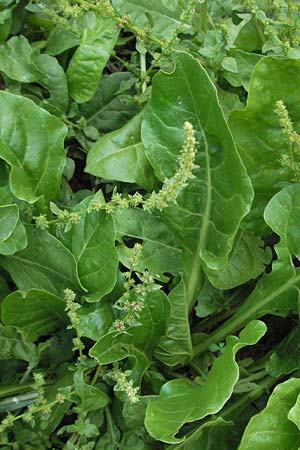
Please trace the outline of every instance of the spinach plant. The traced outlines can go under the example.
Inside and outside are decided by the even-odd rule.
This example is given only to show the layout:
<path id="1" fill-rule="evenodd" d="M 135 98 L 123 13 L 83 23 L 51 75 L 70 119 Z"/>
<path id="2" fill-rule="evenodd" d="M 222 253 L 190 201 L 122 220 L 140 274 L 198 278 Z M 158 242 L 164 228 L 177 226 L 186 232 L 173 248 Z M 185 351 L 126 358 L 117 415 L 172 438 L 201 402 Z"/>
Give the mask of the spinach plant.
<path id="1" fill-rule="evenodd" d="M 5 449 L 100 450 L 196 450 L 300 449 L 299 305 L 300 141 L 300 8 L 297 1 L 239 0 L 152 0 L 0 0 L 0 447 Z"/>

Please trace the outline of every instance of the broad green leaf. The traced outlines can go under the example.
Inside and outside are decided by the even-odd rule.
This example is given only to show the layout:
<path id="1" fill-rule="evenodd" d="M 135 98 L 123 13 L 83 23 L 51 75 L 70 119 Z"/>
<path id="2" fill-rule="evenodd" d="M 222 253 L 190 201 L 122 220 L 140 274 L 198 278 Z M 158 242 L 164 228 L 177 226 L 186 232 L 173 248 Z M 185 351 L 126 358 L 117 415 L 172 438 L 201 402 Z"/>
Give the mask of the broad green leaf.
<path id="1" fill-rule="evenodd" d="M 19 214 L 19 207 L 15 204 L 5 204 L 12 202 L 12 196 L 9 190 L 3 189 L 0 195 L 0 241 L 0 254 L 6 255 L 10 255 L 25 248 L 27 244 L 26 230 L 20 219 Z"/>
<path id="2" fill-rule="evenodd" d="M 33 343 L 29 342 L 23 334 L 14 327 L 8 326 L 4 326 L 0 324 L 0 360 L 4 360 L 14 358 L 22 360 L 27 361 L 32 368 L 37 361 L 37 354 L 36 347 Z"/>
<path id="3" fill-rule="evenodd" d="M 1 319 L 4 324 L 21 328 L 31 341 L 34 341 L 40 337 L 65 326 L 68 321 L 65 311 L 65 302 L 60 298 L 46 291 L 39 289 L 32 289 L 25 292 L 19 291 L 11 292 L 3 301 L 1 305 Z"/>
<path id="4" fill-rule="evenodd" d="M 58 119 L 36 105 L 31 101 L 23 97 L 1 91 L 0 96 L 0 156 L 11 166 L 10 179 L 11 190 L 16 197 L 31 203 L 35 202 L 43 195 L 47 201 L 56 198 L 59 191 L 61 177 L 65 162 L 65 152 L 63 143 L 68 129 Z"/>
<path id="5" fill-rule="evenodd" d="M 136 239 L 143 240 L 142 252 L 139 259 L 137 268 L 141 271 L 147 269 L 152 275 L 161 274 L 165 272 L 169 272 L 173 274 L 177 274 L 181 272 L 183 268 L 182 256 L 182 252 L 178 245 L 177 240 L 175 235 L 165 223 L 160 218 L 141 209 L 131 209 L 129 210 L 122 210 L 116 211 L 113 215 L 116 230 L 117 238 L 123 239 L 127 237 Z M 120 258 L 126 266 L 131 253 L 129 247 L 119 246 L 119 252 Z"/>
<path id="6" fill-rule="evenodd" d="M 67 76 L 69 87 L 71 97 L 79 103 L 83 103 L 88 101 L 94 96 L 104 68 L 116 43 L 119 32 L 113 19 L 96 16 L 93 24 L 84 30 L 79 47 L 75 52 L 68 67 Z"/>
<path id="7" fill-rule="evenodd" d="M 171 37 L 174 30 L 179 26 L 182 9 L 179 5 L 174 9 L 170 9 L 161 1 L 154 0 L 150 1 L 144 0 L 113 0 L 112 3 L 121 16 L 129 16 L 133 23 L 142 28 L 146 27 L 150 25 L 152 30 L 152 33 L 160 38 L 167 39 Z"/>
<path id="8" fill-rule="evenodd" d="M 71 230 L 61 235 L 61 240 L 70 251 L 76 260 L 78 267 L 78 272 L 81 283 L 86 288 L 88 301 L 97 301 L 112 290 L 115 285 L 116 281 L 119 260 L 115 246 L 115 233 L 113 221 L 110 215 L 102 211 L 91 211 L 93 212 L 83 214 L 79 223 L 72 226 Z M 87 199 L 80 203 L 73 211 L 81 210 L 88 206 L 88 204 L 91 200 L 91 196 Z"/>
<path id="9" fill-rule="evenodd" d="M 252 182 L 255 193 L 253 208 L 246 221 L 255 231 L 265 228 L 262 219 L 263 211 L 267 203 L 274 194 L 279 191 L 283 183 L 290 182 L 291 174 L 289 169 L 283 169 L 279 159 L 288 152 L 288 144 L 279 124 L 279 120 L 274 111 L 277 101 L 281 100 L 285 103 L 296 129 L 300 119 L 300 111 L 298 100 L 300 93 L 300 61 L 286 58 L 265 57 L 257 63 L 253 72 L 250 85 L 247 106 L 244 110 L 234 111 L 230 114 L 229 123 L 241 157 L 246 167 Z"/>
<path id="10" fill-rule="evenodd" d="M 83 369 L 78 369 L 74 375 L 74 385 L 76 393 L 79 395 L 81 401 L 80 406 L 85 414 L 91 411 L 98 410 L 104 407 L 108 404 L 109 400 L 108 396 L 102 391 L 96 387 L 85 383 L 84 377 L 84 373 Z"/>
<path id="11" fill-rule="evenodd" d="M 201 286 L 203 274 L 206 266 L 215 270 L 220 270 L 226 265 L 235 235 L 242 219 L 248 213 L 252 199 L 252 187 L 238 155 L 218 101 L 216 91 L 206 72 L 194 58 L 186 53 L 178 52 L 173 54 L 175 68 L 172 73 L 161 72 L 153 79 L 152 97 L 142 125 L 142 137 L 146 150 L 146 155 L 150 161 L 158 178 L 163 180 L 172 176 L 176 170 L 177 158 L 183 144 L 183 126 L 186 119 L 192 123 L 197 132 L 198 147 L 197 164 L 201 167 L 194 171 L 195 177 L 178 197 L 177 204 L 165 210 L 162 216 L 177 238 L 177 245 L 182 251 L 184 264 L 183 277 L 186 295 L 185 300 L 186 306 L 182 309 L 191 310 Z M 176 321 L 168 324 L 173 328 L 177 326 Z M 191 353 L 188 347 L 185 352 Z M 186 335 L 185 342 L 190 339 Z"/>
<path id="12" fill-rule="evenodd" d="M 246 52 L 253 52 L 261 50 L 265 39 L 263 31 L 263 27 L 260 21 L 250 15 L 249 14 L 249 19 L 245 19 L 243 25 L 240 29 L 238 34 L 233 44 L 239 49 Z"/>
<path id="13" fill-rule="evenodd" d="M 21 35 L 12 37 L 5 45 L 0 46 L 0 71 L 2 71 L 10 78 L 14 80 L 27 83 L 30 82 L 37 82 L 46 88 L 50 93 L 50 97 L 46 100 L 42 101 L 40 104 L 51 109 L 49 110 L 54 113 L 65 113 L 68 103 L 68 90 L 66 77 L 63 69 L 56 59 L 46 54 L 36 55 L 25 37 Z"/>
<path id="14" fill-rule="evenodd" d="M 193 355 L 193 351 L 190 332 L 189 319 L 189 313 L 185 299 L 186 299 L 186 294 L 184 281 L 182 279 L 179 284 L 173 289 L 169 295 L 169 298 L 171 306 L 171 314 L 167 321 L 167 327 L 166 334 L 161 337 L 155 350 L 155 357 L 168 366 L 173 366 L 184 363 L 186 361 L 191 359 Z"/>
<path id="15" fill-rule="evenodd" d="M 38 81 L 39 76 L 39 70 L 32 64 L 32 57 L 33 51 L 27 39 L 23 36 L 14 36 L 4 45 L 0 45 L 0 71 L 4 72 L 11 79 L 26 83 Z"/>
<path id="16" fill-rule="evenodd" d="M 274 390 L 270 397 L 266 408 L 261 412 L 252 418 L 246 428 L 240 445 L 237 450 L 253 450 L 253 448 L 260 450 L 272 450 L 276 449 L 297 450 L 300 446 L 300 442 L 299 421 L 297 426 L 293 423 L 295 419 L 294 411 L 289 414 L 298 398 L 300 391 L 300 379 L 293 378 L 278 385 Z"/>
<path id="17" fill-rule="evenodd" d="M 94 175 L 105 179 L 133 183 L 135 183 L 150 190 L 153 188 L 154 178 L 152 168 L 145 155 L 145 150 L 141 138 L 141 124 L 143 117 L 143 113 L 134 117 L 126 124 L 122 128 L 106 134 L 95 143 L 90 150 L 87 157 L 87 164 L 85 171 Z"/>
<path id="18" fill-rule="evenodd" d="M 118 92 L 121 88 L 123 83 L 125 83 L 134 78 L 129 72 L 118 72 L 107 75 L 103 75 L 96 92 L 93 98 L 88 102 L 81 104 L 79 109 L 86 119 L 89 126 L 94 126 L 101 133 L 107 133 L 115 130 L 121 127 L 127 123 L 131 117 L 135 115 L 138 111 L 138 105 L 135 103 L 129 103 L 122 99 Z M 129 94 L 134 93 L 126 89 L 124 93 Z"/>
<path id="19" fill-rule="evenodd" d="M 241 333 L 239 337 L 231 336 L 227 337 L 227 344 L 223 352 L 215 361 L 206 380 L 202 386 L 194 387 L 182 380 L 173 380 L 166 383 L 162 388 L 160 394 L 156 399 L 150 400 L 146 411 L 145 424 L 147 430 L 151 436 L 158 440 L 169 443 L 176 443 L 184 441 L 184 437 L 176 438 L 175 435 L 185 423 L 194 421 L 216 413 L 221 409 L 231 396 L 235 385 L 239 377 L 239 368 L 235 358 L 237 351 L 246 346 L 255 344 L 266 332 L 266 327 L 264 323 L 259 321 L 251 321 Z"/>
<path id="20" fill-rule="evenodd" d="M 300 370 L 300 330 L 298 326 L 295 326 L 290 332 L 281 342 L 274 347 L 270 356 L 267 361 L 265 366 L 267 373 L 274 377 L 278 377 L 283 374 L 288 374 L 296 370 Z"/>
<path id="21" fill-rule="evenodd" d="M 64 288 L 70 288 L 76 290 L 81 290 L 82 288 L 78 278 L 77 265 L 75 259 L 68 249 L 56 238 L 45 231 L 41 231 L 27 227 L 28 245 L 26 249 L 11 256 L 0 256 L 0 265 L 7 270 L 20 290 L 39 289 L 43 289 L 60 297 Z"/>
<path id="22" fill-rule="evenodd" d="M 207 274 L 210 281 L 217 288 L 225 290 L 230 289 L 248 282 L 249 280 L 257 278 L 260 274 L 264 272 L 266 265 L 270 263 L 272 255 L 270 249 L 263 249 L 263 242 L 260 238 L 249 232 L 242 231 L 237 238 L 232 251 L 229 257 L 228 263 L 225 268 L 217 271 L 207 269 Z"/>

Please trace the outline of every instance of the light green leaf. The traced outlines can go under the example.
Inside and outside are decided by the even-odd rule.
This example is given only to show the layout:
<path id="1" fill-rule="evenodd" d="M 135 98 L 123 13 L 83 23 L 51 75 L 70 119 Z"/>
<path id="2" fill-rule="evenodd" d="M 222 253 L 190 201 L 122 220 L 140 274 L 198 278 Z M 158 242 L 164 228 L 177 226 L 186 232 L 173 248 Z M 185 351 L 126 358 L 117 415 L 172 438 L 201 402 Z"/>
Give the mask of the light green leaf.
<path id="1" fill-rule="evenodd" d="M 136 183 L 151 190 L 153 188 L 154 180 L 153 170 L 145 155 L 144 147 L 141 138 L 141 125 L 143 114 L 141 113 L 134 117 L 126 124 L 122 128 L 106 134 L 102 137 L 93 145 L 88 154 L 85 171 L 99 177 L 110 180 L 114 180 L 132 183 Z"/>
<path id="2" fill-rule="evenodd" d="M 7 38 L 10 32 L 12 21 L 12 8 L 8 8 L 10 9 L 5 9 L 0 12 L 0 42 L 4 42 Z"/>
<path id="3" fill-rule="evenodd" d="M 22 250 L 27 246 L 27 239 L 26 230 L 21 220 L 19 219 L 15 228 L 10 236 L 4 241 L 0 242 L 0 254 L 5 255 L 13 255 L 13 254 Z"/>
<path id="4" fill-rule="evenodd" d="M 272 257 L 270 249 L 263 249 L 263 241 L 257 236 L 249 232 L 242 231 L 235 241 L 233 249 L 229 257 L 228 263 L 225 268 L 217 271 L 207 269 L 207 274 L 210 281 L 216 288 L 225 290 L 230 289 L 248 282 L 249 280 L 257 278 L 260 274 L 264 272 L 266 265 L 270 263 Z"/>
<path id="5" fill-rule="evenodd" d="M 0 242 L 2 242 L 9 238 L 15 229 L 19 218 L 19 210 L 17 204 L 12 204 L 14 205 L 10 205 L 0 206 Z"/>
<path id="6" fill-rule="evenodd" d="M 277 385 L 269 399 L 267 406 L 263 411 L 251 418 L 250 422 L 246 428 L 238 450 L 264 450 L 285 449 L 287 450 L 298 449 L 300 445 L 299 423 L 292 409 L 297 401 L 300 390 L 300 379 L 293 378 L 283 383 Z M 296 421 L 298 426 L 295 425 L 294 421 Z"/>
<path id="7" fill-rule="evenodd" d="M 93 340 L 96 341 L 106 334 L 113 322 L 114 318 L 113 310 L 112 306 L 109 302 L 102 299 L 101 302 L 90 304 L 84 304 L 77 312 L 80 319 L 80 323 L 78 324 L 77 329 L 81 335 Z"/>
<path id="8" fill-rule="evenodd" d="M 180 16 L 182 12 L 182 8 L 178 5 L 175 9 L 169 9 L 164 3 L 160 1 L 134 0 L 113 0 L 112 3 L 121 16 L 129 16 L 133 23 L 142 28 L 151 25 L 152 33 L 160 38 L 167 39 L 171 37 L 173 31 L 180 25 Z M 149 22 L 149 17 L 151 22 Z"/>
<path id="9" fill-rule="evenodd" d="M 285 245 L 291 255 L 294 255 L 300 258 L 299 226 L 300 218 L 300 207 L 299 203 L 300 189 L 300 184 L 292 185 L 286 187 L 279 192 L 271 199 L 266 208 L 264 214 L 264 218 L 267 223 L 281 238 L 281 243 Z"/>
<path id="10" fill-rule="evenodd" d="M 119 32 L 113 19 L 96 16 L 93 24 L 84 30 L 80 45 L 73 56 L 68 67 L 67 76 L 69 87 L 71 97 L 79 103 L 83 103 L 89 101 L 95 93 L 104 68 L 116 43 Z"/>
<path id="11" fill-rule="evenodd" d="M 63 244 L 54 237 L 45 231 L 40 231 L 30 227 L 27 228 L 28 244 L 27 248 L 19 252 L 12 256 L 0 256 L 0 265 L 7 270 L 20 290 L 39 289 L 43 289 L 59 296 L 62 294 L 63 289 L 68 288 L 79 290 L 83 289 L 78 278 L 77 265 L 73 256 Z"/>
<path id="12" fill-rule="evenodd" d="M 65 312 L 65 302 L 60 298 L 46 291 L 39 289 L 32 289 L 25 292 L 19 291 L 11 292 L 3 301 L 1 305 L 1 317 L 2 321 L 5 325 L 9 325 L 21 328 L 31 341 L 34 341 L 41 336 L 46 335 L 64 326 L 68 323 L 67 316 Z"/>
<path id="13" fill-rule="evenodd" d="M 10 179 L 11 190 L 16 197 L 31 203 L 36 202 L 43 194 L 46 200 L 54 199 L 58 195 L 62 173 L 65 163 L 65 151 L 63 145 L 64 139 L 67 133 L 67 128 L 58 119 L 36 105 L 31 101 L 23 97 L 1 91 L 0 96 L 0 156 L 11 166 Z"/>
<path id="14" fill-rule="evenodd" d="M 224 405 L 232 395 L 233 389 L 239 377 L 239 367 L 235 360 L 235 355 L 237 351 L 246 346 L 255 344 L 266 332 L 266 327 L 264 323 L 259 321 L 254 321 L 249 323 L 246 327 L 240 334 L 239 338 L 235 336 L 229 336 L 227 339 L 227 344 L 223 352 L 215 361 L 209 374 L 207 379 L 202 386 L 197 387 L 192 386 L 181 380 L 173 380 L 166 383 L 162 388 L 160 394 L 156 399 L 150 400 L 147 408 L 145 420 L 145 425 L 150 435 L 156 439 L 164 442 L 173 443 L 182 442 L 185 437 L 177 438 L 174 436 L 186 422 L 191 422 L 205 417 L 208 415 L 217 413 Z M 226 371 L 226 377 L 223 375 Z"/>
<path id="15" fill-rule="evenodd" d="M 188 120 L 192 123 L 197 132 L 198 147 L 197 164 L 201 167 L 194 171 L 195 177 L 178 197 L 177 204 L 165 210 L 163 218 L 177 238 L 177 245 L 182 251 L 184 266 L 185 299 L 187 312 L 191 310 L 201 286 L 203 273 L 206 267 L 219 271 L 226 265 L 235 235 L 242 219 L 248 213 L 252 199 L 252 187 L 239 157 L 219 104 L 215 88 L 199 62 L 186 53 L 178 52 L 173 54 L 175 68 L 172 73 L 161 72 L 153 79 L 152 97 L 142 125 L 142 137 L 146 150 L 146 155 L 154 168 L 155 173 L 161 180 L 173 176 L 177 166 L 177 158 L 183 144 L 183 123 Z M 176 322 L 171 322 L 168 327 L 177 327 Z M 187 354 L 191 351 L 187 348 Z"/>
<path id="16" fill-rule="evenodd" d="M 281 100 L 285 103 L 296 129 L 300 119 L 300 111 L 298 99 L 300 94 L 300 61 L 286 58 L 265 57 L 257 63 L 252 75 L 248 97 L 247 106 L 244 110 L 234 111 L 229 115 L 229 124 L 238 147 L 239 152 L 246 167 L 254 188 L 255 196 L 253 207 L 251 212 L 247 218 L 247 225 L 258 231 L 265 228 L 262 218 L 264 208 L 272 196 L 279 191 L 282 184 L 291 181 L 291 173 L 289 169 L 283 169 L 279 159 L 288 152 L 288 144 L 280 126 L 278 118 L 274 112 L 276 101 Z"/>
<path id="17" fill-rule="evenodd" d="M 61 235 L 61 240 L 74 256 L 78 266 L 78 272 L 81 283 L 86 288 L 87 292 L 86 300 L 91 301 L 97 301 L 112 290 L 116 282 L 117 273 L 119 260 L 115 246 L 115 232 L 112 217 L 103 211 L 91 211 L 93 212 L 83 214 L 79 223 L 72 226 L 71 230 Z M 93 197 L 89 197 L 75 207 L 74 211 L 86 208 Z"/>

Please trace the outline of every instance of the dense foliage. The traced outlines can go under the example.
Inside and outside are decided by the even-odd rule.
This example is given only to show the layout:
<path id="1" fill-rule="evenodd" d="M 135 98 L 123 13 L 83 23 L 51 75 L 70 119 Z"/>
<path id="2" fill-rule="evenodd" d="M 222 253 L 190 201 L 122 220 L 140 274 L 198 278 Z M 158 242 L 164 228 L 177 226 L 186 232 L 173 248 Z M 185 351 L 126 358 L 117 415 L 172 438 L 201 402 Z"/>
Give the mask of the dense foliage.
<path id="1" fill-rule="evenodd" d="M 0 293 L 1 309 L 0 342 L 0 446 L 5 449 L 124 450 L 300 450 L 300 332 L 298 323 L 300 278 L 300 7 L 298 0 L 110 0 L 0 0 Z"/>

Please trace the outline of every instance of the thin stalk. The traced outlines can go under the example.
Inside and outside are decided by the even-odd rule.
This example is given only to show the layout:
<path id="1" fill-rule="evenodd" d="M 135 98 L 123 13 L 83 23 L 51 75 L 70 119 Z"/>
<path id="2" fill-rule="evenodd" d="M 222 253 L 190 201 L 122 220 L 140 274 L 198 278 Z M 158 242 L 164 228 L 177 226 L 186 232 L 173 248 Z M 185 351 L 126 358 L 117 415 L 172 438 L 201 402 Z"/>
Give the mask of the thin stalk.
<path id="1" fill-rule="evenodd" d="M 201 25 L 202 31 L 205 32 L 207 31 L 207 18 L 208 20 L 207 11 L 207 0 L 206 0 L 200 5 L 200 9 Z"/>
<path id="2" fill-rule="evenodd" d="M 108 428 L 112 438 L 112 442 L 116 449 L 119 448 L 119 444 L 117 440 L 116 439 L 115 432 L 114 434 L 113 422 L 111 414 L 109 407 L 105 407 L 105 412 L 107 424 L 107 428 Z"/>
<path id="3" fill-rule="evenodd" d="M 146 77 L 147 70 L 146 65 L 146 49 L 145 51 L 139 52 L 140 56 L 140 61 L 141 79 L 144 80 L 142 84 L 142 93 L 144 93 L 145 92 L 147 88 Z"/>

